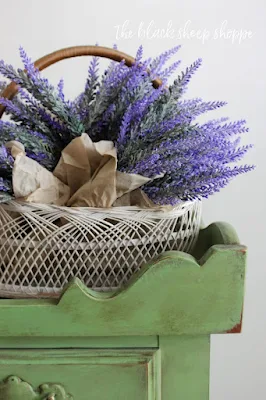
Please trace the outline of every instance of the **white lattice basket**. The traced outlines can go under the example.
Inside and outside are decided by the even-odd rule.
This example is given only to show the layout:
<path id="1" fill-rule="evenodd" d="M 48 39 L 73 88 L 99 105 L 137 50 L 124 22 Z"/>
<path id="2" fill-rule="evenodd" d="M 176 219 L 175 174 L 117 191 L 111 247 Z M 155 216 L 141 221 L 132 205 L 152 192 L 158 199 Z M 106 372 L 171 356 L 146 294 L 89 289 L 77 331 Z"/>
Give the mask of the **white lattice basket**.
<path id="1" fill-rule="evenodd" d="M 64 285 L 73 277 L 79 277 L 88 287 L 98 290 L 109 290 L 119 287 L 129 280 L 134 273 L 140 269 L 142 265 L 154 258 L 159 254 L 168 250 L 178 250 L 190 252 L 198 234 L 201 216 L 201 201 L 183 203 L 170 212 L 155 211 L 140 209 L 136 207 L 115 207 L 111 209 L 81 208 L 71 208 L 49 205 L 12 202 L 0 205 L 0 297 L 55 297 L 59 295 Z"/>

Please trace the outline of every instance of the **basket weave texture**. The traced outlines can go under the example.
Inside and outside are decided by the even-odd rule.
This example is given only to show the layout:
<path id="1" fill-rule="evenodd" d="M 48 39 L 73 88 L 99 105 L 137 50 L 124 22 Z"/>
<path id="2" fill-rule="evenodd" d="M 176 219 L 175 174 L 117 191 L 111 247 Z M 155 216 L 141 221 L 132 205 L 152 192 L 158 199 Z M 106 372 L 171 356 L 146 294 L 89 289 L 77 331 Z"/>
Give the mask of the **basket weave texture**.
<path id="1" fill-rule="evenodd" d="M 198 235 L 201 217 L 201 201 L 182 203 L 173 210 L 168 212 L 145 210 L 134 207 L 115 207 L 111 209 L 77 208 L 71 208 L 40 204 L 14 202 L 0 205 L 0 297 L 57 297 L 66 283 L 73 277 L 79 277 L 88 287 L 98 290 L 109 290 L 120 287 L 128 281 L 134 273 L 140 269 L 143 264 L 153 259 L 159 254 L 168 250 L 178 250 L 186 252 L 190 252 Z"/>

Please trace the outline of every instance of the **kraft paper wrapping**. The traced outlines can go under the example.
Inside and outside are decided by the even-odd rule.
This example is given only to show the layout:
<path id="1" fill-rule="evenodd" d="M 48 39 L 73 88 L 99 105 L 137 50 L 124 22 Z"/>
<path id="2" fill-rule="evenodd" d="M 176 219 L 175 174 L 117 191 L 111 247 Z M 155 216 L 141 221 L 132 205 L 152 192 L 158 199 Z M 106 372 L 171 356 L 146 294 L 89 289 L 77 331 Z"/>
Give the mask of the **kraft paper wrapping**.
<path id="1" fill-rule="evenodd" d="M 152 202 L 139 187 L 152 180 L 137 174 L 128 174 L 117 171 L 117 154 L 114 144 L 110 141 L 92 142 L 88 134 L 84 133 L 79 137 L 75 138 L 62 152 L 61 157 L 53 173 L 49 171 L 30 158 L 26 156 L 24 147 L 21 143 L 14 141 L 6 143 L 15 159 L 12 178 L 15 197 L 29 202 L 51 204 L 75 207 L 93 207 L 108 208 L 114 206 L 139 206 L 143 208 L 160 208 Z"/>
<path id="2" fill-rule="evenodd" d="M 6 143 L 6 147 L 11 148 L 11 153 L 15 160 L 12 175 L 12 181 L 14 194 L 16 198 L 29 202 L 50 204 L 65 205 L 70 196 L 70 192 L 69 187 L 62 182 L 51 173 L 40 165 L 35 161 L 25 155 L 24 147 L 21 143 L 14 141 Z"/>

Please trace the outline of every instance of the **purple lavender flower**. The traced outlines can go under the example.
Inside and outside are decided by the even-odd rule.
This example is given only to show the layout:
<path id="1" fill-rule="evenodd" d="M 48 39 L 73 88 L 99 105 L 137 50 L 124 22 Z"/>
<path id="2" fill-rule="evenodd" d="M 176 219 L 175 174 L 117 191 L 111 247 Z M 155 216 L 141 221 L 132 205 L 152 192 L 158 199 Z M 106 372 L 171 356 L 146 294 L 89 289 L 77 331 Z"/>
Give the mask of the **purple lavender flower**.
<path id="1" fill-rule="evenodd" d="M 123 145 L 125 141 L 126 133 L 130 124 L 132 115 L 132 105 L 129 105 L 129 106 L 126 112 L 123 117 L 121 125 L 120 130 L 117 141 L 119 144 L 120 145 L 124 146 Z"/>
<path id="2" fill-rule="evenodd" d="M 143 49 L 141 45 L 137 51 L 134 65 L 129 68 L 124 61 L 117 63 L 112 61 L 102 76 L 99 76 L 99 59 L 94 57 L 89 66 L 88 77 L 84 91 L 73 101 L 65 100 L 62 79 L 56 88 L 43 77 L 22 48 L 19 51 L 26 71 L 16 69 L 0 61 L 0 72 L 3 76 L 16 82 L 21 88 L 17 97 L 12 100 L 0 100 L 15 123 L 0 121 L 0 177 L 0 201 L 11 192 L 12 158 L 3 145 L 8 140 L 20 140 L 25 146 L 27 155 L 52 170 L 58 160 L 61 151 L 72 139 L 86 131 L 94 141 L 102 140 L 112 140 L 117 148 L 119 171 L 137 173 L 150 178 L 159 177 L 145 185 L 143 189 L 152 200 L 159 204 L 175 204 L 182 200 L 201 199 L 217 192 L 231 181 L 235 176 L 252 170 L 253 166 L 239 166 L 234 164 L 242 159 L 252 146 L 248 145 L 241 146 L 241 135 L 249 131 L 244 120 L 231 122 L 226 118 L 211 120 L 202 124 L 196 122 L 196 117 L 224 106 L 226 102 L 216 101 L 205 101 L 199 98 L 186 100 L 182 98 L 193 75 L 201 64 L 201 59 L 197 60 L 174 80 L 172 85 L 167 81 L 179 66 L 180 61 L 175 61 L 167 67 L 168 61 L 178 52 L 180 45 L 168 50 L 153 60 L 143 58 Z M 162 80 L 159 88 L 155 88 L 152 81 L 158 77 Z"/>
<path id="3" fill-rule="evenodd" d="M 198 69 L 202 63 L 202 59 L 199 58 L 199 59 L 194 62 L 190 67 L 186 68 L 186 71 L 182 73 L 180 77 L 176 80 L 174 82 L 173 91 L 173 95 L 177 98 L 184 94 L 191 79 L 194 74 Z"/>
<path id="4" fill-rule="evenodd" d="M 142 45 L 140 46 L 139 47 L 136 54 L 135 60 L 137 64 L 140 63 L 143 57 L 143 47 Z"/>
<path id="5" fill-rule="evenodd" d="M 65 101 L 64 92 L 63 93 L 64 87 L 64 81 L 65 80 L 61 79 L 60 80 L 57 87 L 58 89 L 58 93 L 60 98 L 63 102 Z"/>
<path id="6" fill-rule="evenodd" d="M 63 101 L 58 92 L 48 81 L 46 78 L 42 77 L 39 70 L 35 67 L 30 58 L 26 54 L 22 47 L 20 50 L 21 57 L 24 64 L 25 70 L 19 69 L 16 71 L 12 66 L 6 65 L 2 60 L 0 63 L 0 72 L 5 77 L 12 80 L 32 94 L 35 98 L 42 103 L 42 106 L 46 108 L 61 120 L 67 126 L 72 137 L 85 131 L 84 128 L 76 112 L 73 112 L 72 107 L 67 103 Z"/>
<path id="7" fill-rule="evenodd" d="M 37 73 L 38 75 L 38 70 L 35 66 L 33 62 L 30 57 L 29 58 L 27 54 L 21 45 L 19 49 L 20 55 L 20 57 L 24 65 L 24 67 L 27 73 L 35 83 L 37 83 L 36 78 Z"/>
<path id="8" fill-rule="evenodd" d="M 181 61 L 179 60 L 176 62 L 175 62 L 164 70 L 160 72 L 159 78 L 164 80 L 169 78 L 177 69 L 180 65 Z"/>
<path id="9" fill-rule="evenodd" d="M 160 167 L 160 155 L 155 153 L 148 155 L 145 159 L 144 159 L 137 161 L 135 165 L 131 168 L 130 172 L 140 174 L 144 176 L 152 177 L 158 175 L 162 173 L 162 169 Z"/>
<path id="10" fill-rule="evenodd" d="M 155 77 L 155 76 L 160 75 L 162 67 L 165 65 L 168 60 L 178 52 L 181 47 L 182 46 L 178 45 L 166 51 L 161 54 L 151 62 L 150 69 L 151 74 Z"/>
<path id="11" fill-rule="evenodd" d="M 11 192 L 12 190 L 12 185 L 10 180 L 5 179 L 2 177 L 0 177 L 0 192 Z M 0 193 L 0 199 L 1 197 L 2 193 L 1 195 Z"/>
<path id="12" fill-rule="evenodd" d="M 85 125 L 89 117 L 89 108 L 90 104 L 93 100 L 95 98 L 96 90 L 98 85 L 99 71 L 99 57 L 93 57 L 89 66 L 88 72 L 88 76 L 85 88 L 84 93 L 81 94 L 77 100 L 76 105 L 76 107 L 81 118 Z"/>
<path id="13" fill-rule="evenodd" d="M 14 162 L 13 158 L 10 153 L 6 148 L 4 145 L 0 145 L 0 169 L 3 170 L 7 171 L 11 171 Z"/>

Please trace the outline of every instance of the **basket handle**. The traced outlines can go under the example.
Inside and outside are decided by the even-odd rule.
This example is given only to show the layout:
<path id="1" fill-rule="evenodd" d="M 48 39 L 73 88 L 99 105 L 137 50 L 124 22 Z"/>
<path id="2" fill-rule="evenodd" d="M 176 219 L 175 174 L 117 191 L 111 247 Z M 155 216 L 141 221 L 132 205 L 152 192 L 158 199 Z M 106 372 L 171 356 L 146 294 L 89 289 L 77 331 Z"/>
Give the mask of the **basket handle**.
<path id="1" fill-rule="evenodd" d="M 39 59 L 34 63 L 36 67 L 40 70 L 42 70 L 62 60 L 74 57 L 83 56 L 97 56 L 111 59 L 119 62 L 125 59 L 125 64 L 130 67 L 134 64 L 135 60 L 134 58 L 120 51 L 111 48 L 98 46 L 91 46 L 78 46 L 66 48 L 56 51 L 45 56 Z M 11 82 L 6 88 L 1 95 L 3 97 L 7 99 L 12 99 L 16 94 L 18 90 L 17 83 Z M 153 82 L 153 87 L 158 88 L 162 83 L 160 79 L 156 78 Z M 0 105 L 0 119 L 5 111 L 5 106 Z"/>

